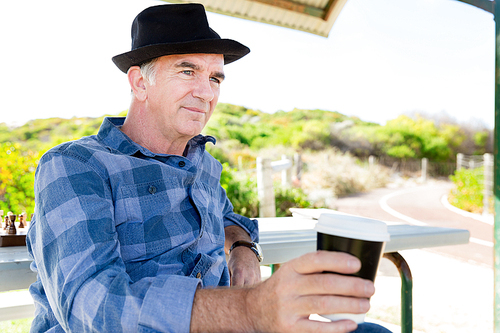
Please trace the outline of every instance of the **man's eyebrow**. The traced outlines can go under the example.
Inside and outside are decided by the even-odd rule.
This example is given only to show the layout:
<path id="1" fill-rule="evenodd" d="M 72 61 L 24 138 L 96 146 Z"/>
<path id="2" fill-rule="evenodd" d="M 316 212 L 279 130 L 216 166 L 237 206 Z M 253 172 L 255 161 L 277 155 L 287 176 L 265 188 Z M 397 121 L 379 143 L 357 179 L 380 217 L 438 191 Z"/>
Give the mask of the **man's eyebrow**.
<path id="1" fill-rule="evenodd" d="M 225 74 L 222 72 L 216 72 L 212 75 L 215 77 L 219 79 L 224 80 L 225 78 Z"/>
<path id="2" fill-rule="evenodd" d="M 194 70 L 200 70 L 200 67 L 197 65 L 191 62 L 187 61 L 184 61 L 175 65 L 176 68 L 190 68 Z M 225 74 L 222 72 L 221 72 L 218 71 L 213 74 L 213 77 L 223 80 L 225 79 Z"/>
<path id="3" fill-rule="evenodd" d="M 190 68 L 194 70 L 199 70 L 200 68 L 199 66 L 193 63 L 186 61 L 184 61 L 180 63 L 175 65 L 176 68 Z"/>

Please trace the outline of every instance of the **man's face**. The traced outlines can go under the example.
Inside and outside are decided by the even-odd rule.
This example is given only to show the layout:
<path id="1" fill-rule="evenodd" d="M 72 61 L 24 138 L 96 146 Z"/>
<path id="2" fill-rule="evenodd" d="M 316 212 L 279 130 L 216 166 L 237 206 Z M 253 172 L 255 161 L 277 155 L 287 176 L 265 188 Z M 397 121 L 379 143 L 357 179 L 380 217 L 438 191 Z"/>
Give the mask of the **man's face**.
<path id="1" fill-rule="evenodd" d="M 224 78 L 223 68 L 224 62 L 223 55 L 217 54 L 189 54 L 187 55 L 170 55 L 159 58 L 156 64 L 156 81 L 154 85 L 150 85 L 145 81 L 148 93 L 148 116 L 152 117 L 155 126 L 162 136 L 169 140 L 185 139 L 200 134 L 212 114 L 217 103 L 220 91 L 220 85 Z"/>

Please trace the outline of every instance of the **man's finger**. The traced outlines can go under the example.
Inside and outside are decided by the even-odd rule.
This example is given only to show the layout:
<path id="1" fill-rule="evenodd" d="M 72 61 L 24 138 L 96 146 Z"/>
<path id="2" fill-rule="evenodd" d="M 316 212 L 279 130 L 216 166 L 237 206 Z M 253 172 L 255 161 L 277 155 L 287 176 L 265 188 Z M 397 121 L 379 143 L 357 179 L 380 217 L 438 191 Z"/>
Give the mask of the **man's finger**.
<path id="1" fill-rule="evenodd" d="M 303 295 L 341 295 L 365 298 L 369 298 L 374 294 L 375 290 L 373 282 L 361 278 L 330 273 L 317 273 L 304 275 L 299 277 L 300 281 L 297 285 L 296 293 Z"/>
<path id="2" fill-rule="evenodd" d="M 320 251 L 308 253 L 293 260 L 290 263 L 295 271 L 300 274 L 304 274 L 319 273 L 325 271 L 331 271 L 346 274 L 352 274 L 358 271 L 361 267 L 361 263 L 359 259 L 351 255 L 342 252 Z"/>
<path id="3" fill-rule="evenodd" d="M 341 296 L 319 295 L 315 295 L 311 296 L 306 296 L 300 297 L 297 301 L 297 311 L 299 311 L 299 315 L 307 315 L 313 313 L 327 314 L 334 313 L 347 313 L 360 314 L 368 312 L 370 308 L 369 300 L 365 298 L 358 298 Z"/>

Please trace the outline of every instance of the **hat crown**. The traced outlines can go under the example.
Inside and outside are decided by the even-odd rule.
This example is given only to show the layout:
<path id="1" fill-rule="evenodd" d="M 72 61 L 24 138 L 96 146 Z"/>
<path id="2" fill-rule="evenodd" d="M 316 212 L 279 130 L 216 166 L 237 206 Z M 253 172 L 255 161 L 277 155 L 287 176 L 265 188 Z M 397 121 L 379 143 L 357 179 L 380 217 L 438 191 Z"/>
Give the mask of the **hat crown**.
<path id="1" fill-rule="evenodd" d="M 172 5 L 160 5 L 147 8 L 137 15 L 132 24 L 132 50 L 145 46 L 166 43 L 181 43 L 199 40 L 214 39 L 220 39 L 220 36 L 210 28 L 208 22 L 204 8 L 201 4 L 174 4 Z"/>
<path id="2" fill-rule="evenodd" d="M 209 27 L 205 9 L 202 4 L 174 4 L 172 5 L 160 5 L 147 8 L 137 15 L 132 24 L 132 47 L 130 51 L 118 55 L 112 58 L 113 61 L 122 72 L 126 73 L 131 66 L 138 65 L 162 56 L 178 54 L 197 54 L 204 53 L 224 55 L 224 64 L 228 64 L 237 60 L 249 53 L 249 48 L 231 39 L 221 39 L 219 35 Z"/>

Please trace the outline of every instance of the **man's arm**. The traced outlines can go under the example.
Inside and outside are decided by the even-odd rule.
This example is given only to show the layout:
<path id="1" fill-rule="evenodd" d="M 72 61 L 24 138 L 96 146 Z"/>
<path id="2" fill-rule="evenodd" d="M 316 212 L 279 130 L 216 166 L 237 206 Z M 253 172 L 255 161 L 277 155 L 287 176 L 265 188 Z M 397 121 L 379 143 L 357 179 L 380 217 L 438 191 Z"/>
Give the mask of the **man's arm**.
<path id="1" fill-rule="evenodd" d="M 252 241 L 250 235 L 242 228 L 236 225 L 233 225 L 225 227 L 225 253 L 229 255 L 228 266 L 231 277 L 231 286 L 238 286 L 253 285 L 261 281 L 260 264 L 254 252 L 250 248 L 243 246 L 236 247 L 230 254 L 228 253 L 232 245 L 237 241 L 242 240 L 250 242 Z"/>
<path id="2" fill-rule="evenodd" d="M 50 303 L 50 310 L 64 330 L 73 332 L 94 331 L 98 332 L 137 331 L 185 332 L 189 330 L 193 299 L 201 280 L 192 277 L 174 274 L 164 274 L 133 280 L 126 270 L 123 253 L 131 248 L 128 237 L 120 243 L 116 223 L 117 211 L 108 182 L 100 174 L 95 164 L 86 163 L 83 157 L 90 158 L 92 154 L 64 153 L 51 151 L 40 160 L 35 183 L 36 201 L 36 219 L 28 231 L 27 240 L 28 249 L 34 257 L 39 279 L 43 284 L 43 295 Z M 140 223 L 123 223 L 119 227 L 136 226 Z M 52 328 L 44 326 L 44 331 Z M 40 303 L 37 307 L 45 305 Z"/>
<path id="3" fill-rule="evenodd" d="M 250 248 L 242 246 L 236 247 L 229 256 L 229 250 L 234 243 L 241 240 L 250 242 L 254 241 L 258 242 L 258 225 L 257 220 L 248 218 L 240 215 L 233 212 L 233 207 L 226 194 L 226 192 L 220 185 L 220 201 L 223 202 L 223 213 L 225 237 L 225 252 L 228 256 L 228 267 L 231 278 L 231 286 L 237 286 L 252 285 L 260 282 L 261 278 L 259 262 L 255 254 Z"/>
<path id="4" fill-rule="evenodd" d="M 323 274 L 322 271 L 330 271 L 346 274 L 351 274 L 359 270 L 361 266 L 358 259 L 345 253 L 318 251 L 297 258 L 283 265 L 278 272 L 262 283 L 250 288 L 237 288 L 208 290 L 198 290 L 195 295 L 191 320 L 191 332 L 348 332 L 356 329 L 356 324 L 348 320 L 328 323 L 308 320 L 309 315 L 315 313 L 366 313 L 369 308 L 369 298 L 374 294 L 374 286 L 372 282 L 358 278 L 336 274 Z"/>

